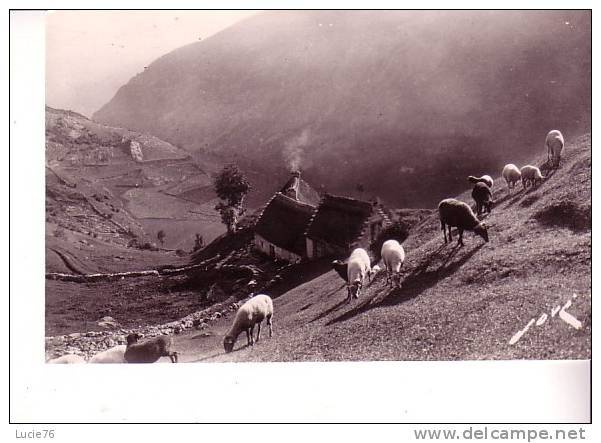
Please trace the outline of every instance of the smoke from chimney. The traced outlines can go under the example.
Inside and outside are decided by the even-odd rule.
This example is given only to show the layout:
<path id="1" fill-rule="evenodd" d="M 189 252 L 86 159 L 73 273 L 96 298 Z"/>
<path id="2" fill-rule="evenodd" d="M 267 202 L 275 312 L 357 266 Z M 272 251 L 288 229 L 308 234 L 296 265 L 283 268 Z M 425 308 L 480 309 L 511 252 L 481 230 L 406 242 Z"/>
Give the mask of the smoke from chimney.
<path id="1" fill-rule="evenodd" d="M 310 136 L 310 129 L 305 129 L 297 136 L 292 138 L 286 142 L 282 152 L 283 156 L 288 168 L 292 172 L 299 171 L 303 162 L 304 150 L 308 144 Z"/>

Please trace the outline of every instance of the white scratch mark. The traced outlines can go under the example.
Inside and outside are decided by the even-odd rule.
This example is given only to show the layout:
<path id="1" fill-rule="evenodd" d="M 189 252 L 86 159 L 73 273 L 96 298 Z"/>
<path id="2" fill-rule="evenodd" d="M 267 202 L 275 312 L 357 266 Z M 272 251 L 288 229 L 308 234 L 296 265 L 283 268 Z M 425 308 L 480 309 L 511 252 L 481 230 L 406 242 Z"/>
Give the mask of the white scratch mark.
<path id="1" fill-rule="evenodd" d="M 560 305 L 556 306 L 551 312 L 551 317 L 555 317 L 556 314 L 560 311 L 561 307 Z"/>
<path id="2" fill-rule="evenodd" d="M 573 300 L 569 299 L 562 308 L 559 312 L 559 317 L 568 324 L 576 329 L 582 329 L 582 323 L 575 317 L 571 314 L 565 311 L 572 305 L 572 301 Z"/>
<path id="3" fill-rule="evenodd" d="M 536 326 L 542 326 L 540 325 L 544 324 L 548 317 L 546 313 L 543 313 L 536 322 Z"/>
<path id="4" fill-rule="evenodd" d="M 574 299 L 576 299 L 578 296 L 577 292 L 576 294 L 575 292 L 572 297 Z"/>
<path id="5" fill-rule="evenodd" d="M 525 327 L 525 328 L 519 331 L 510 339 L 509 344 L 512 345 L 518 342 L 524 334 L 525 334 L 535 321 L 533 317 L 528 323 Z"/>
<path id="6" fill-rule="evenodd" d="M 582 327 L 582 322 L 581 322 L 575 317 L 571 314 L 567 312 L 562 309 L 559 313 L 559 317 L 571 326 L 575 328 L 576 329 L 581 329 Z"/>

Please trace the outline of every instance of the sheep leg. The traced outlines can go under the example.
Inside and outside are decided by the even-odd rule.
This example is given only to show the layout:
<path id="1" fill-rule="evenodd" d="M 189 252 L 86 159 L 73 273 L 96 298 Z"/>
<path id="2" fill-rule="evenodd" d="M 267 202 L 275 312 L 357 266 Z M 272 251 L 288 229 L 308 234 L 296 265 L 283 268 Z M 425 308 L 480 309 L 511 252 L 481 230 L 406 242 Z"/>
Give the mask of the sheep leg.
<path id="1" fill-rule="evenodd" d="M 253 337 L 254 331 L 254 325 L 252 325 L 249 330 L 250 330 L 250 346 L 254 346 L 254 335 Z"/>
<path id="2" fill-rule="evenodd" d="M 444 222 L 441 221 L 441 228 L 443 232 L 444 240 L 445 244 L 447 244 L 446 227 L 444 223 Z"/>
<path id="3" fill-rule="evenodd" d="M 247 346 L 252 346 L 252 333 L 250 328 L 248 328 L 246 329 L 247 341 Z"/>
<path id="4" fill-rule="evenodd" d="M 351 287 L 347 285 L 347 301 L 351 302 L 352 296 Z"/>
<path id="5" fill-rule="evenodd" d="M 174 351 L 175 352 L 170 352 L 169 355 L 170 358 L 172 363 L 177 363 L 178 361 L 178 353 Z"/>
<path id="6" fill-rule="evenodd" d="M 452 234 L 451 230 L 452 228 L 449 224 L 448 228 L 449 240 L 449 242 L 452 242 L 453 238 L 452 240 Z"/>
<path id="7" fill-rule="evenodd" d="M 358 299 L 361 291 L 362 285 L 362 284 L 360 281 L 357 286 L 357 290 L 356 293 L 355 298 Z"/>
<path id="8" fill-rule="evenodd" d="M 272 319 L 270 315 L 267 319 L 267 323 L 269 327 L 269 336 L 271 339 L 273 331 L 272 328 Z"/>
<path id="9" fill-rule="evenodd" d="M 463 229 L 459 228 L 458 227 L 459 234 L 458 245 L 462 246 L 464 245 L 462 237 L 463 235 Z"/>
<path id="10" fill-rule="evenodd" d="M 402 261 L 399 270 L 399 272 L 397 274 L 397 287 L 400 288 L 401 286 L 401 270 L 403 266 L 404 263 Z"/>
<path id="11" fill-rule="evenodd" d="M 257 328 L 258 328 L 257 332 L 257 336 L 255 341 L 258 342 L 259 342 L 260 338 L 261 326 L 261 322 L 257 323 Z"/>

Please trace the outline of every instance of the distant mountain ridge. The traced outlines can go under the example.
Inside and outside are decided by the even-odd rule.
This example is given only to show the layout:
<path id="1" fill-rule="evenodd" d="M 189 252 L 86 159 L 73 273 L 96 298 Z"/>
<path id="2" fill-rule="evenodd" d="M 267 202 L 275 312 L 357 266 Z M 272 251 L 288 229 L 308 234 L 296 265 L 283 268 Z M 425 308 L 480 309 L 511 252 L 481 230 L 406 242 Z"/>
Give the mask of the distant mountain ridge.
<path id="1" fill-rule="evenodd" d="M 190 44 L 159 58 L 120 89 L 112 100 L 94 114 L 94 120 L 155 135 L 190 152 L 198 160 L 213 154 L 240 163 L 254 184 L 254 203 L 264 201 L 295 165 L 303 169 L 303 177 L 317 189 L 360 197 L 379 195 L 397 207 L 431 207 L 441 198 L 462 190 L 466 174 L 495 173 L 505 162 L 526 159 L 542 149 L 546 131 L 557 127 L 567 136 L 590 129 L 591 91 L 591 15 L 585 11 L 273 11 L 255 15 L 201 42 Z M 366 195 L 356 193 L 363 188 Z"/>

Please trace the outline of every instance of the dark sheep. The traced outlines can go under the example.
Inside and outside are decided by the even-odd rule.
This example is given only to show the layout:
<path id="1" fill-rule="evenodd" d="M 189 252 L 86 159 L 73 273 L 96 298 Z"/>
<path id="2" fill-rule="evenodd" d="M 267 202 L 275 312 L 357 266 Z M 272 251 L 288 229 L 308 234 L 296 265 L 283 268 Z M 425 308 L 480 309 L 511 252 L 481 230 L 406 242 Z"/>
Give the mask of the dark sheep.
<path id="1" fill-rule="evenodd" d="M 472 193 L 472 197 L 476 203 L 477 210 L 477 214 L 479 217 L 484 209 L 488 213 L 490 213 L 493 205 L 494 205 L 494 201 L 492 197 L 492 191 L 486 184 L 482 182 L 477 182 L 474 186 Z"/>
<path id="2" fill-rule="evenodd" d="M 441 224 L 441 228 L 443 232 L 445 244 L 447 243 L 446 228 L 448 225 L 449 241 L 452 241 L 451 227 L 457 227 L 459 234 L 458 244 L 462 246 L 464 244 L 462 238 L 464 230 L 471 230 L 483 238 L 487 242 L 489 241 L 487 227 L 484 222 L 480 222 L 469 206 L 465 203 L 455 199 L 450 198 L 441 201 L 438 207 Z"/>
<path id="3" fill-rule="evenodd" d="M 340 261 L 341 260 L 334 260 L 332 263 L 332 267 L 336 272 L 345 282 L 347 281 L 348 269 L 348 263 Z"/>
<path id="4" fill-rule="evenodd" d="M 125 360 L 129 363 L 153 363 L 163 356 L 170 358 L 172 363 L 177 363 L 178 359 L 178 353 L 171 350 L 173 343 L 172 337 L 164 335 L 153 338 L 138 344 L 138 340 L 143 337 L 137 333 L 127 335 L 127 345 L 124 356 Z"/>

